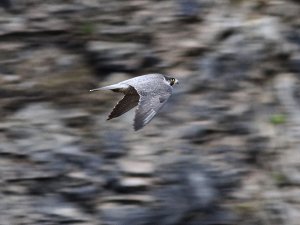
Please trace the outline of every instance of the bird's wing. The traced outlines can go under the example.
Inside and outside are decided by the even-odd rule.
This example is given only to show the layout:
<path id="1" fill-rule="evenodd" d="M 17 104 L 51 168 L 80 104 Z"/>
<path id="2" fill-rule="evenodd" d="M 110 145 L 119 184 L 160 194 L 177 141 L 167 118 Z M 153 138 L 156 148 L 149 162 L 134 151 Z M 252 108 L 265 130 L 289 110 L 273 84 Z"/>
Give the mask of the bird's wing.
<path id="1" fill-rule="evenodd" d="M 136 88 L 140 96 L 140 98 L 136 112 L 134 122 L 134 130 L 138 130 L 142 128 L 147 124 L 148 124 L 167 101 L 171 95 L 172 93 L 172 87 L 167 85 L 168 84 L 162 84 L 157 86 L 159 86 L 159 87 L 155 89 L 151 88 L 148 90 L 140 90 Z"/>
<path id="2" fill-rule="evenodd" d="M 107 120 L 118 117 L 127 112 L 134 107 L 138 105 L 139 99 L 140 97 L 136 90 L 132 87 L 131 86 L 127 93 L 117 104 L 113 109 L 109 116 Z"/>

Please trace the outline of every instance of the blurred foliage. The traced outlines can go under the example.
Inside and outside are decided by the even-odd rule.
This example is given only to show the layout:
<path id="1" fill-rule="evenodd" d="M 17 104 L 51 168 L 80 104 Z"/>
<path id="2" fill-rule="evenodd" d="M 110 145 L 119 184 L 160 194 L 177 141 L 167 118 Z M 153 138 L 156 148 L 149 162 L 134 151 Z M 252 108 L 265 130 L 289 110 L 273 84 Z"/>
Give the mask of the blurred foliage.
<path id="1" fill-rule="evenodd" d="M 286 184 L 287 184 L 287 177 L 282 173 L 278 172 L 274 172 L 272 175 L 273 178 L 276 185 L 278 186 L 282 186 Z"/>
<path id="2" fill-rule="evenodd" d="M 275 125 L 279 125 L 285 123 L 286 121 L 286 116 L 283 114 L 275 114 L 270 117 L 270 122 Z"/>
<path id="3" fill-rule="evenodd" d="M 93 35 L 95 32 L 95 25 L 94 23 L 89 21 L 86 21 L 81 24 L 80 25 L 79 30 L 80 34 L 88 36 Z"/>
<path id="4" fill-rule="evenodd" d="M 246 202 L 235 204 L 234 207 L 238 214 L 247 215 L 252 215 L 259 211 L 259 204 L 255 202 L 251 202 L 253 201 L 249 202 Z"/>

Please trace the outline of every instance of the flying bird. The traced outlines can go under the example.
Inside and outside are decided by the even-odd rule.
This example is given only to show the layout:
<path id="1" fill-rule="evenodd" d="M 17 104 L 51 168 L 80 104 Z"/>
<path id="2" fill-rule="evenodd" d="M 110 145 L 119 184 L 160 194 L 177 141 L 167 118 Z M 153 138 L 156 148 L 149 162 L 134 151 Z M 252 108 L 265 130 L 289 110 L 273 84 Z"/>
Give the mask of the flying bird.
<path id="1" fill-rule="evenodd" d="M 124 97 L 119 101 L 110 114 L 107 119 L 108 120 L 118 117 L 127 112 L 136 106 L 137 108 L 135 114 L 134 122 L 133 126 L 135 131 L 142 129 L 145 125 L 149 123 L 167 101 L 172 94 L 173 89 L 173 85 L 178 83 L 177 79 L 159 74 L 148 74 L 133 78 L 111 85 L 95 89 L 89 91 L 110 90 L 116 92 L 123 93 Z"/>

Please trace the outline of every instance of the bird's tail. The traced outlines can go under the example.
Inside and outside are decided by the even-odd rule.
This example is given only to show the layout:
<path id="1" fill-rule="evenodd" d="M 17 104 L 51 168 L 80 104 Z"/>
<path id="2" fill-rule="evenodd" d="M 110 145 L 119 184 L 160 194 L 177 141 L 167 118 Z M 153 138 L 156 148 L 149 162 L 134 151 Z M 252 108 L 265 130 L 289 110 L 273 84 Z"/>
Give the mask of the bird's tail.
<path id="1" fill-rule="evenodd" d="M 91 91 L 106 90 L 112 90 L 117 89 L 128 88 L 128 85 L 124 84 L 113 84 L 115 85 L 111 85 L 107 86 L 94 89 L 89 90 Z"/>

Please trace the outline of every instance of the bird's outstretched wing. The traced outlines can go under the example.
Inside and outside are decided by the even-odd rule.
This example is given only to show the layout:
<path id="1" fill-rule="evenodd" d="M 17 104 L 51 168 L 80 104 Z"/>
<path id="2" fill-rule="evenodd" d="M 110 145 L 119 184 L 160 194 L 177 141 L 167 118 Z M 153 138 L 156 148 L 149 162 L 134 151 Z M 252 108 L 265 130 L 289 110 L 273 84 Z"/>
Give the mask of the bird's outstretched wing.
<path id="1" fill-rule="evenodd" d="M 127 112 L 133 108 L 138 105 L 139 99 L 140 97 L 136 90 L 132 87 L 131 86 L 127 93 L 117 104 L 113 109 L 109 116 L 107 120 L 109 120 L 118 117 Z"/>
<path id="2" fill-rule="evenodd" d="M 134 128 L 136 131 L 142 128 L 152 120 L 153 118 L 168 100 L 172 93 L 172 88 L 166 85 L 164 85 L 164 87 L 157 90 L 157 93 L 156 91 L 148 92 L 141 92 L 140 90 L 140 98 L 136 112 L 134 122 Z"/>

